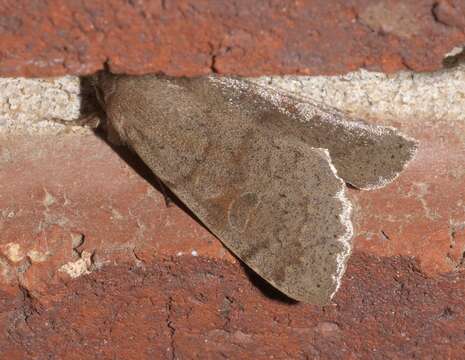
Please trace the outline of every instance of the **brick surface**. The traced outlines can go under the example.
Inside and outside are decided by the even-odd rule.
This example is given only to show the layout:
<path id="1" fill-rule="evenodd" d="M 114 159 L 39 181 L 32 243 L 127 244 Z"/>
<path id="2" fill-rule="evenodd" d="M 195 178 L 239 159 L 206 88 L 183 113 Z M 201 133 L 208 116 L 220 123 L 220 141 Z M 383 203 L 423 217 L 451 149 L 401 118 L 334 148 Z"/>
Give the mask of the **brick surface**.
<path id="1" fill-rule="evenodd" d="M 93 1 L 79 0 L 72 1 L 48 0 L 35 1 L 23 0 L 0 0 L 0 76 L 43 76 L 92 73 L 107 64 L 113 71 L 131 73 L 162 72 L 173 75 L 197 75 L 211 72 L 253 75 L 288 73 L 313 74 L 332 74 L 350 71 L 360 67 L 389 71 L 408 69 L 426 71 L 441 68 L 444 55 L 465 42 L 464 29 L 465 7 L 462 0 L 339 0 L 259 1 L 239 0 L 227 1 L 205 0 L 146 1 L 102 0 Z"/>
<path id="2" fill-rule="evenodd" d="M 96 135 L 82 132 L 51 135 L 0 134 L 0 359 L 91 359 L 216 358 L 425 359 L 461 359 L 464 353 L 465 269 L 465 122 L 428 117 L 431 108 L 417 117 L 383 119 L 383 123 L 395 126 L 421 141 L 417 157 L 395 183 L 374 192 L 348 191 L 354 206 L 355 248 L 340 290 L 331 305 L 322 308 L 293 302 L 274 291 L 241 264 L 178 203 L 167 208 L 155 182 L 146 167 L 125 149 L 113 149 Z M 107 64 L 112 71 L 132 73 L 161 72 L 173 75 L 197 75 L 211 72 L 256 75 L 286 73 L 315 74 L 339 74 L 361 67 L 389 72 L 404 69 L 423 71 L 440 69 L 445 55 L 465 41 L 465 8 L 461 0 L 244 1 L 119 1 L 0 0 L 0 76 L 40 76 L 92 73 Z"/>
<path id="3" fill-rule="evenodd" d="M 457 359 L 463 350 L 463 319 L 459 316 L 465 309 L 463 258 L 465 244 L 464 189 L 464 124 L 416 121 L 398 122 L 397 126 L 420 140 L 419 154 L 399 179 L 387 188 L 371 192 L 349 191 L 355 206 L 355 249 L 341 288 L 330 306 L 322 308 L 290 302 L 268 287 L 225 250 L 221 243 L 177 205 L 166 207 L 156 184 L 143 164 L 125 149 L 114 149 L 94 134 L 66 133 L 55 135 L 2 135 L 0 157 L 0 325 L 0 355 L 11 359 L 40 358 L 44 353 L 58 359 L 67 355 L 79 359 L 124 357 L 129 359 L 170 358 L 241 358 L 254 356 L 261 358 L 373 358 L 416 356 L 420 358 L 441 358 L 441 353 Z"/>
<path id="4" fill-rule="evenodd" d="M 435 274 L 464 269 L 465 245 L 464 229 L 465 225 L 465 166 L 465 124 L 461 121 L 437 121 L 431 122 L 419 117 L 416 121 L 390 123 L 401 128 L 419 141 L 419 149 L 415 159 L 395 182 L 382 189 L 371 192 L 352 192 L 357 209 L 355 216 L 357 229 L 355 247 L 382 256 L 404 255 L 416 257 L 422 270 L 429 274 Z"/>
<path id="5" fill-rule="evenodd" d="M 251 358 L 258 359 L 403 359 L 408 358 L 431 359 L 461 359 L 464 351 L 463 313 L 465 309 L 465 283 L 460 275 L 431 278 L 423 276 L 411 259 L 399 257 L 381 259 L 357 252 L 351 259 L 345 280 L 332 305 L 323 308 L 286 301 L 240 267 L 223 260 L 212 260 L 202 257 L 176 257 L 172 259 L 159 259 L 143 268 L 118 265 L 71 282 L 51 287 L 50 293 L 63 294 L 59 301 L 43 305 L 24 292 L 13 298 L 0 293 L 0 317 L 4 326 L 0 338 L 1 358 L 16 359 L 40 359 L 45 357 L 55 359 L 216 359 L 220 358 L 237 359 Z"/>

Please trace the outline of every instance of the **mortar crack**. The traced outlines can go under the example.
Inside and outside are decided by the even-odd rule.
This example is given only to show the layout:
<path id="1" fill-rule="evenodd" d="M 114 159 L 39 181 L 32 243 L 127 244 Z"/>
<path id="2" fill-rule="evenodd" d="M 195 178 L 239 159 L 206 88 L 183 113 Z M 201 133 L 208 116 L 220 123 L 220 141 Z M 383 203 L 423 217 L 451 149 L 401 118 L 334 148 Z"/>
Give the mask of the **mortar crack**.
<path id="1" fill-rule="evenodd" d="M 145 263 L 145 261 L 137 255 L 136 248 L 134 245 L 131 249 L 132 254 L 136 261 L 136 262 Z"/>
<path id="2" fill-rule="evenodd" d="M 457 231 L 461 231 L 461 230 L 465 229 L 465 223 L 455 223 L 451 222 L 449 229 L 449 235 L 450 243 L 449 247 L 451 252 L 456 246 L 460 246 L 461 244 L 457 242 Z M 449 251 L 446 255 L 447 260 L 451 263 L 454 268 L 454 270 L 458 270 L 464 266 L 465 262 L 465 246 L 462 244 L 460 251 L 461 255 L 458 259 L 454 259 L 453 255 Z"/>
<path id="3" fill-rule="evenodd" d="M 464 33 L 463 29 L 464 23 L 462 19 L 458 13 L 459 11 L 455 6 L 446 1 L 438 0 L 433 3 L 431 7 L 431 14 L 434 21 L 435 22 L 445 27 L 455 29 L 459 31 L 463 34 Z"/>
<path id="4" fill-rule="evenodd" d="M 234 301 L 235 300 L 228 296 L 225 296 L 220 312 L 221 316 L 223 317 L 225 321 L 223 325 L 223 329 L 228 332 L 229 332 L 230 328 L 231 319 L 230 315 Z"/>
<path id="5" fill-rule="evenodd" d="M 391 240 L 391 239 L 388 235 L 384 230 L 379 231 L 381 232 L 381 236 L 382 236 L 384 240 Z"/>
<path id="6" fill-rule="evenodd" d="M 175 342 L 174 338 L 176 331 L 176 329 L 173 323 L 172 317 L 174 300 L 173 299 L 171 295 L 168 299 L 167 306 L 167 310 L 166 325 L 169 330 L 170 334 L 170 342 L 171 356 L 171 360 L 173 360 L 177 359 L 176 353 Z"/>
<path id="7" fill-rule="evenodd" d="M 439 3 L 440 2 L 436 1 L 432 4 L 431 9 L 431 14 L 435 22 L 439 23 L 443 25 L 447 26 L 447 24 L 445 24 L 440 20 L 438 15 L 437 14 L 438 9 L 439 5 Z"/>
<path id="8" fill-rule="evenodd" d="M 217 55 L 216 54 L 212 54 L 211 57 L 210 70 L 211 68 L 212 73 L 216 74 L 217 72 L 218 74 L 218 69 L 216 67 L 216 59 Z"/>
<path id="9" fill-rule="evenodd" d="M 40 305 L 37 301 L 35 297 L 31 294 L 30 290 L 24 286 L 20 283 L 18 287 L 22 294 L 23 298 L 22 305 L 20 309 L 20 313 L 25 325 L 28 327 L 31 332 L 34 332 L 30 325 L 29 320 L 33 315 L 40 315 L 41 310 Z"/>

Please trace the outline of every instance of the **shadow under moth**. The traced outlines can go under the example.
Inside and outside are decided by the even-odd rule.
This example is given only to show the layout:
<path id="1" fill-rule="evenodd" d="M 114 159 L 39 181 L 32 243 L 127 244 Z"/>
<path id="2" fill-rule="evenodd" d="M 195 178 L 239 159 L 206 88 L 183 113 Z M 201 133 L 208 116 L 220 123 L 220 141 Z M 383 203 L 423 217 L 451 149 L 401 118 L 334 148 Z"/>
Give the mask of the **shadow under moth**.
<path id="1" fill-rule="evenodd" d="M 113 75 L 102 71 L 97 77 L 97 95 L 111 125 L 123 142 L 133 149 L 158 178 L 238 257 L 264 279 L 292 299 L 322 305 L 329 302 L 339 287 L 352 246 L 351 204 L 345 194 L 345 183 L 360 189 L 376 189 L 394 180 L 415 154 L 417 143 L 390 127 L 377 126 L 350 120 L 344 114 L 306 99 L 301 99 L 259 86 L 248 80 L 226 77 L 172 78 L 152 75 L 144 76 Z"/>

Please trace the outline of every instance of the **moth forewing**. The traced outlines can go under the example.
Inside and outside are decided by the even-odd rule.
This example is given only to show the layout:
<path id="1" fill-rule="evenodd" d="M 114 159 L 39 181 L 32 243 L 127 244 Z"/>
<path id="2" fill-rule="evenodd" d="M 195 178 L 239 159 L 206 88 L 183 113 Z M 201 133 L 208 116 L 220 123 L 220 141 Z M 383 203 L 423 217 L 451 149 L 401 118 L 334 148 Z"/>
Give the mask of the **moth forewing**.
<path id="1" fill-rule="evenodd" d="M 218 90 L 224 92 L 225 96 L 241 97 L 241 106 L 252 108 L 257 115 L 262 111 L 262 104 L 266 104 L 268 114 L 266 123 L 267 127 L 278 133 L 292 135 L 311 146 L 328 149 L 332 160 L 340 176 L 348 183 L 359 189 L 370 190 L 380 188 L 385 186 L 397 178 L 400 173 L 415 156 L 418 144 L 416 140 L 404 134 L 392 127 L 369 124 L 359 119 L 353 119 L 338 110 L 311 100 L 302 95 L 286 94 L 275 89 L 261 85 L 249 80 L 227 77 L 219 77 L 211 76 L 210 81 L 218 86 Z"/>
<path id="2" fill-rule="evenodd" d="M 327 304 L 339 286 L 351 248 L 352 226 L 350 219 L 351 206 L 345 195 L 344 181 L 367 185 L 383 173 L 386 179 L 401 168 L 409 157 L 403 149 L 411 144 L 400 135 L 390 131 L 362 131 L 326 118 L 319 113 L 307 121 L 301 121 L 298 102 L 294 98 L 264 92 L 250 82 L 227 78 L 204 77 L 191 79 L 150 76 L 118 76 L 102 73 L 99 84 L 108 119 L 121 137 L 141 158 L 150 168 L 196 215 L 230 250 L 267 281 L 293 299 L 318 304 Z M 391 155 L 397 145 L 401 151 L 397 153 L 399 165 L 390 160 L 389 169 L 381 170 L 385 163 L 376 158 L 366 164 L 364 152 L 387 152 Z M 354 168 L 367 173 L 359 177 Z M 347 166 L 343 161 L 354 161 L 353 165 Z"/>

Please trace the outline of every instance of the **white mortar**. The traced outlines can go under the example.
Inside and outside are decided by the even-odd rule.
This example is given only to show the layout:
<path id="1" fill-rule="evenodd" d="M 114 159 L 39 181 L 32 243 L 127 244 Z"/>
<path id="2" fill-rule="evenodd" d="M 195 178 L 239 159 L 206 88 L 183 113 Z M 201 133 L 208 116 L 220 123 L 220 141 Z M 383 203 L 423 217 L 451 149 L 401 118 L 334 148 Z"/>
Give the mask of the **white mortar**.
<path id="1" fill-rule="evenodd" d="M 438 120 L 465 121 L 465 63 L 459 66 L 431 73 L 419 73 L 405 72 L 389 75 L 361 70 L 341 76 L 303 76 L 265 77 L 254 79 L 258 83 L 302 94 L 315 100 L 362 118 L 375 118 L 387 120 L 424 118 L 433 121 Z M 26 131 L 30 133 L 55 132 L 62 129 L 62 126 L 45 120 L 55 118 L 70 120 L 79 118 L 80 98 L 79 78 L 70 76 L 46 79 L 0 78 L 0 132 Z"/>

